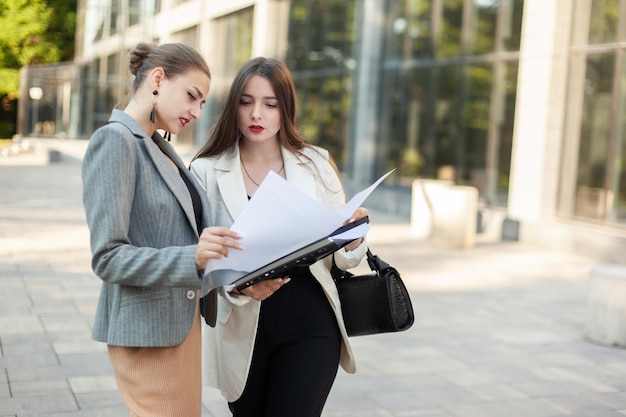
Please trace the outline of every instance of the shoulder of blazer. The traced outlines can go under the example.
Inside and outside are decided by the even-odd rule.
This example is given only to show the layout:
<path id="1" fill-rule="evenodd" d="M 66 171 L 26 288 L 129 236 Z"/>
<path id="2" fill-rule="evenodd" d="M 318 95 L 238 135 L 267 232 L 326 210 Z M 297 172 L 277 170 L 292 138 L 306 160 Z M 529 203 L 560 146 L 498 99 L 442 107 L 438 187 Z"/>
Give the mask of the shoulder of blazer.
<path id="1" fill-rule="evenodd" d="M 318 176 L 325 179 L 336 177 L 337 173 L 331 162 L 331 157 L 328 150 L 315 145 L 311 145 L 303 148 L 300 153 L 293 156 L 294 159 L 298 160 L 298 164 L 306 166 L 311 173 L 315 176 Z"/>
<path id="2" fill-rule="evenodd" d="M 329 160 L 330 153 L 327 149 L 314 145 L 308 145 L 310 146 L 306 146 L 302 149 L 302 153 L 309 157 L 313 159 L 320 158 L 327 161 Z"/>
<path id="3" fill-rule="evenodd" d="M 144 139 L 148 137 L 147 133 L 144 131 L 134 119 L 122 111 L 117 109 L 114 109 L 108 121 L 108 124 L 102 127 L 103 128 L 109 127 L 114 128 L 122 126 L 126 128 L 135 138 L 140 139 Z"/>

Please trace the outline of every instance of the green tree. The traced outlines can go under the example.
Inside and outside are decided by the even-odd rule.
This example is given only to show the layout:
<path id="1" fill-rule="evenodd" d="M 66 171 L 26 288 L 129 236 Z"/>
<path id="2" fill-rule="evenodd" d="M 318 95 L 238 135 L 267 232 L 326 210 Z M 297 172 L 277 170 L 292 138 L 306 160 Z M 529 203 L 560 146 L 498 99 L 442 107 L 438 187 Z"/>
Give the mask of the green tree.
<path id="1" fill-rule="evenodd" d="M 19 71 L 21 67 L 32 65 L 38 65 L 63 61 L 72 59 L 74 51 L 74 37 L 76 22 L 76 12 L 77 0 L 0 0 L 0 76 L 0 137 L 10 136 L 15 130 L 15 114 L 16 100 L 19 96 Z"/>

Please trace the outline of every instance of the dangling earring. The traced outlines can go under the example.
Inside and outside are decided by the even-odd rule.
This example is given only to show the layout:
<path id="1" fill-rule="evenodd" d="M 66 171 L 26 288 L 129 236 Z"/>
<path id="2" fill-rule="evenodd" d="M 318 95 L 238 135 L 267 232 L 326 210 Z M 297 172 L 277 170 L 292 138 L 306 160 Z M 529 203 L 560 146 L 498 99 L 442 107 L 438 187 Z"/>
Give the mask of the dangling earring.
<path id="1" fill-rule="evenodd" d="M 155 115 L 156 99 L 153 99 L 151 112 L 150 113 L 150 122 L 153 123 L 155 122 Z M 156 96 L 158 95 L 158 91 L 157 90 L 153 90 L 152 94 L 154 95 L 152 96 Z"/>

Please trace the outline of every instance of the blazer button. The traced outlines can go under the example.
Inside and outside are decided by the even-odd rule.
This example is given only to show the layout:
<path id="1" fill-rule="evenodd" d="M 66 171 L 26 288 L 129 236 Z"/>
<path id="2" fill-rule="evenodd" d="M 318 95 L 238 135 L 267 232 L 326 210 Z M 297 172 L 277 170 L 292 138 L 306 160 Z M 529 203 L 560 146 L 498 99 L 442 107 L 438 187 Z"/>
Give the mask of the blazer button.
<path id="1" fill-rule="evenodd" d="M 195 298 L 196 294 L 197 293 L 193 290 L 188 290 L 186 294 L 187 299 L 192 300 Z"/>

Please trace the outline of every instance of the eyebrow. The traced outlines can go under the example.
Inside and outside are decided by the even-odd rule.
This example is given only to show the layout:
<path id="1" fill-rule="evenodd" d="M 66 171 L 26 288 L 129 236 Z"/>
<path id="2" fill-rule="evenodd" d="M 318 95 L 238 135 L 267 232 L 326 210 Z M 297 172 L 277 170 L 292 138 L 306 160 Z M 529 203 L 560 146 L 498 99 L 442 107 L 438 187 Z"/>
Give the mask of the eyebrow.
<path id="1" fill-rule="evenodd" d="M 262 99 L 271 100 L 276 100 L 278 99 L 274 96 L 264 96 L 266 97 L 262 97 Z M 255 98 L 251 95 L 246 93 L 242 93 L 242 97 L 246 96 L 244 97 Z"/>
<path id="2" fill-rule="evenodd" d="M 195 87 L 191 87 L 195 89 L 200 98 L 203 98 L 204 96 L 198 88 L 194 86 Z"/>

